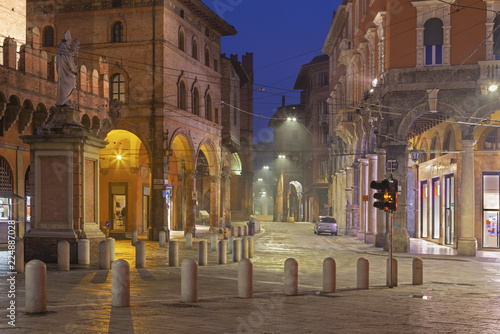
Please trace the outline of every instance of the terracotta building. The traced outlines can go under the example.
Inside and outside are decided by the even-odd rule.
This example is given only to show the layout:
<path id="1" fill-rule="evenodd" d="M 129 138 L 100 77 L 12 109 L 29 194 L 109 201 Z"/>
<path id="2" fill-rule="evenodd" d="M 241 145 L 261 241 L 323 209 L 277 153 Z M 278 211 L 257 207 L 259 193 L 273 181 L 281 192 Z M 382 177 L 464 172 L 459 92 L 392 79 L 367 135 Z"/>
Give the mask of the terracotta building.
<path id="1" fill-rule="evenodd" d="M 252 112 L 252 102 L 239 102 L 251 98 L 253 83 L 253 60 L 251 54 L 244 55 L 240 63 L 234 55 L 228 60 L 220 55 L 222 37 L 236 34 L 236 30 L 213 12 L 199 0 L 184 0 L 164 2 L 150 1 L 133 2 L 116 0 L 51 2 L 36 0 L 28 0 L 28 20 L 41 28 L 42 46 L 49 56 L 54 54 L 55 47 L 52 40 L 60 40 L 64 31 L 70 29 L 73 36 L 80 40 L 79 61 L 88 68 L 93 68 L 104 60 L 109 64 L 110 99 L 120 100 L 122 106 L 120 120 L 106 138 L 107 146 L 100 151 L 99 161 L 100 227 L 109 229 L 111 235 L 118 237 L 135 230 L 141 233 L 149 232 L 149 239 L 157 239 L 159 231 L 166 229 L 192 231 L 201 217 L 200 210 L 208 212 L 210 226 L 217 229 L 222 221 L 230 221 L 231 214 L 246 219 L 251 212 L 252 149 L 250 144 L 253 130 L 252 120 L 240 111 Z M 87 72 L 88 77 L 99 77 L 99 72 Z M 249 193 L 248 197 L 233 195 Z"/>
<path id="2" fill-rule="evenodd" d="M 459 255 L 475 256 L 477 248 L 499 248 L 498 222 L 500 189 L 499 128 L 500 124 L 498 90 L 498 40 L 500 19 L 494 14 L 500 10 L 500 1 L 392 1 L 344 0 L 335 13 L 322 50 L 330 59 L 329 103 L 332 120 L 331 129 L 331 201 L 335 217 L 341 217 L 350 234 L 377 246 L 386 246 L 386 214 L 372 206 L 374 190 L 369 187 L 371 180 L 381 180 L 392 174 L 399 182 L 399 204 L 394 216 L 394 250 L 403 252 L 408 251 L 411 236 L 458 248 Z"/>

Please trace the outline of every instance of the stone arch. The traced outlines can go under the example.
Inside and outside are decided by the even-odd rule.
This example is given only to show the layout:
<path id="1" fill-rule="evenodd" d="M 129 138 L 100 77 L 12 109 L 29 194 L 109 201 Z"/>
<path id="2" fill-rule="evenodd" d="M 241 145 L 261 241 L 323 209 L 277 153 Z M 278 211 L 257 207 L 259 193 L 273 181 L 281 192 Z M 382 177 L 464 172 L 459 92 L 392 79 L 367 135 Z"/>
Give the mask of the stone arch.
<path id="1" fill-rule="evenodd" d="M 28 127 L 31 123 L 33 118 L 34 109 L 33 104 L 30 100 L 25 100 L 19 114 L 18 121 L 18 128 L 19 134 L 22 134 Z"/>
<path id="2" fill-rule="evenodd" d="M 186 170 L 194 170 L 194 145 L 190 137 L 185 130 L 179 128 L 175 130 L 172 134 L 170 138 L 169 147 L 172 152 L 173 156 L 173 162 L 179 166 L 179 169 L 182 164 Z"/>
<path id="3" fill-rule="evenodd" d="M 446 154 L 450 151 L 454 151 L 456 148 L 456 139 L 455 132 L 451 124 L 445 128 L 444 132 L 442 147 L 443 152 L 444 150 L 444 154 Z"/>
<path id="4" fill-rule="evenodd" d="M 419 143 L 419 145 L 418 150 L 420 151 L 419 158 L 419 164 L 428 160 L 428 153 L 429 147 L 426 139 L 424 137 Z"/>
<path id="5" fill-rule="evenodd" d="M 198 148 L 197 152 L 202 151 L 205 155 L 208 160 L 210 172 L 211 177 L 212 176 L 217 176 L 219 172 L 219 160 L 218 156 L 217 151 L 214 144 L 209 140 L 205 138 L 200 144 Z M 198 154 L 196 158 L 197 159 L 198 158 Z"/>
<path id="6" fill-rule="evenodd" d="M 90 129 L 91 126 L 90 121 L 90 117 L 86 114 L 84 114 L 81 119 L 81 122 L 84 127 L 88 129 Z"/>
<path id="7" fill-rule="evenodd" d="M 11 95 L 9 99 L 9 101 L 6 107 L 6 109 L 4 117 L 4 127 L 5 131 L 9 131 L 17 120 L 19 116 L 22 107 L 20 104 L 20 98 L 15 95 Z"/>
<path id="8" fill-rule="evenodd" d="M 432 137 L 430 148 L 431 152 L 429 156 L 430 160 L 431 160 L 441 155 L 441 140 L 438 132 L 436 132 L 432 135 L 431 139 Z M 438 153 L 433 152 L 435 151 L 438 151 Z"/>
<path id="9" fill-rule="evenodd" d="M 100 126 L 100 119 L 96 116 L 95 116 L 92 118 L 92 122 L 91 129 L 96 132 L 99 130 Z"/>

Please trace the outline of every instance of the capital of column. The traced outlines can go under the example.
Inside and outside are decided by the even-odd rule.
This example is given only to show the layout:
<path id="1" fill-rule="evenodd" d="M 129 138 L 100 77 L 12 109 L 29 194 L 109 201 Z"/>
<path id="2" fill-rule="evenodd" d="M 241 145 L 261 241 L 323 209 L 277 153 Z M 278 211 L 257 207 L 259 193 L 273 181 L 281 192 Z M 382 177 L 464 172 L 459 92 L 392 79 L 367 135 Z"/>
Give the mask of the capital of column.
<path id="1" fill-rule="evenodd" d="M 215 183 L 220 182 L 221 178 L 221 177 L 217 175 L 218 176 L 210 176 L 211 182 Z"/>
<path id="2" fill-rule="evenodd" d="M 369 159 L 367 158 L 361 158 L 357 160 L 364 166 L 367 166 L 369 161 Z"/>
<path id="3" fill-rule="evenodd" d="M 473 140 L 459 140 L 459 141 L 461 144 L 463 149 L 465 150 L 470 149 L 468 150 L 473 150 L 475 144 L 476 146 L 477 142 L 478 141 L 471 139 Z"/>
<path id="4" fill-rule="evenodd" d="M 380 156 L 381 155 L 386 155 L 386 151 L 387 153 L 386 149 L 382 148 L 376 148 L 374 151 L 376 154 Z"/>

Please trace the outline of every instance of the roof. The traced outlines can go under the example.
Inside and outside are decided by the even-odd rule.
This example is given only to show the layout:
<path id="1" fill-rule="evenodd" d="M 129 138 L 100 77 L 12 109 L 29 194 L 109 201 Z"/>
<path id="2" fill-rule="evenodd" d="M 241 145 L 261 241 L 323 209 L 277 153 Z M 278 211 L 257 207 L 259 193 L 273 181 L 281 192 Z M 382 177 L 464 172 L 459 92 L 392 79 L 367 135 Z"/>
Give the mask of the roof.
<path id="1" fill-rule="evenodd" d="M 182 4 L 191 11 L 206 21 L 223 36 L 227 36 L 236 35 L 237 32 L 234 26 L 230 25 L 214 12 L 200 0 L 177 0 Z"/>
<path id="2" fill-rule="evenodd" d="M 297 77 L 294 87 L 294 89 L 304 89 L 307 87 L 308 77 L 310 69 L 314 67 L 314 65 L 328 63 L 329 61 L 329 56 L 327 55 L 321 55 L 314 57 L 311 62 L 302 66 L 300 71 Z"/>

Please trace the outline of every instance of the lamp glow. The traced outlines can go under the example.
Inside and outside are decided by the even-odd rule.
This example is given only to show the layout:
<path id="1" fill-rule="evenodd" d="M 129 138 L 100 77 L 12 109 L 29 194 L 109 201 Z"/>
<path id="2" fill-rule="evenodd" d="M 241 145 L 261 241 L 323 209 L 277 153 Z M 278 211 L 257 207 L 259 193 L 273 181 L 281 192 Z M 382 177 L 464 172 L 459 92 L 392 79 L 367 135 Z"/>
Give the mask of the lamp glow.
<path id="1" fill-rule="evenodd" d="M 498 85 L 495 85 L 493 84 L 489 86 L 488 89 L 490 92 L 494 92 L 498 89 Z"/>
<path id="2" fill-rule="evenodd" d="M 122 156 L 120 155 L 118 155 L 116 156 L 117 160 L 122 160 Z"/>

